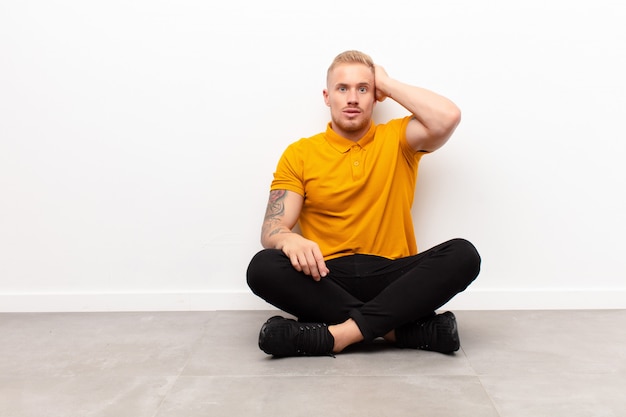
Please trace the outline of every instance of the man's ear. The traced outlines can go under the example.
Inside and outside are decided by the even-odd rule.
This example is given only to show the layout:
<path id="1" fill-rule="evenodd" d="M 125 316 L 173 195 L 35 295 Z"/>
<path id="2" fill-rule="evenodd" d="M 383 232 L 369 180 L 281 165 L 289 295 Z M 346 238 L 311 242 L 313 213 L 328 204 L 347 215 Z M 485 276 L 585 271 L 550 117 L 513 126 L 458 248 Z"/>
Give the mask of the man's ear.
<path id="1" fill-rule="evenodd" d="M 330 107 L 329 98 L 328 90 L 326 89 L 324 89 L 323 92 L 324 101 L 327 106 Z"/>

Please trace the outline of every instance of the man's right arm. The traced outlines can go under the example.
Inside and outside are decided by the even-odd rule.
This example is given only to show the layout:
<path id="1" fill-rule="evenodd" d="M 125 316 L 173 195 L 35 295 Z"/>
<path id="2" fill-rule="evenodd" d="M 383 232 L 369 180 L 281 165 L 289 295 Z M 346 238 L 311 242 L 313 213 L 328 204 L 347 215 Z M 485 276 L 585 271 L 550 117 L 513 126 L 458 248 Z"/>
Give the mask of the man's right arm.
<path id="1" fill-rule="evenodd" d="M 265 249 L 280 249 L 290 258 L 292 265 L 296 270 L 301 271 L 318 281 L 329 273 L 320 250 L 318 244 L 292 231 L 298 220 L 305 199 L 297 193 L 285 190 L 271 190 L 261 232 L 261 243 Z"/>

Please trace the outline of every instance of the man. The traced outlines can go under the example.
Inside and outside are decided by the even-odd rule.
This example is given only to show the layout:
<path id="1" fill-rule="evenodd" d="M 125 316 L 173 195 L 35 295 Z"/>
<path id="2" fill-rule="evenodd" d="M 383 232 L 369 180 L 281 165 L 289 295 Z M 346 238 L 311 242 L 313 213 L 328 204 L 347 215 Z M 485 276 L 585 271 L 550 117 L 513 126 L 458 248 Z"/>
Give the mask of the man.
<path id="1" fill-rule="evenodd" d="M 260 240 L 265 249 L 255 255 L 248 268 L 247 282 L 254 293 L 299 320 L 273 316 L 261 327 L 258 346 L 265 352 L 278 357 L 305 355 L 333 355 L 353 344 L 381 337 L 399 347 L 452 353 L 460 346 L 454 313 L 434 314 L 436 310 L 469 285 L 479 273 L 480 257 L 472 244 L 462 239 L 451 240 L 421 253 L 417 251 L 411 214 L 418 164 L 422 156 L 443 146 L 460 122 L 460 111 L 450 100 L 425 89 L 405 84 L 392 78 L 367 55 L 358 51 L 346 51 L 336 57 L 327 72 L 327 87 L 323 92 L 325 103 L 330 108 L 331 120 L 325 132 L 293 143 L 283 153 L 274 175 Z M 412 115 L 375 126 L 371 117 L 376 103 L 391 98 L 408 110 Z"/>

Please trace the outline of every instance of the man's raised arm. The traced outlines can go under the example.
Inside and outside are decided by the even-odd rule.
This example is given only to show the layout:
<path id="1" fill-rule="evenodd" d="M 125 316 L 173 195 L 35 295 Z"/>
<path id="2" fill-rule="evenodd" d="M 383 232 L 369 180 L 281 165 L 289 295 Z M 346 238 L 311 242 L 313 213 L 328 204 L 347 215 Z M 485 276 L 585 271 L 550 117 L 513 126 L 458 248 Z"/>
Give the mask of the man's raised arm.
<path id="1" fill-rule="evenodd" d="M 406 84 L 391 78 L 382 67 L 375 65 L 376 100 L 382 101 L 387 97 L 389 97 L 407 109 L 414 117 L 408 124 L 406 134 L 407 142 L 416 151 L 432 152 L 444 145 L 453 133 L 461 118 L 461 113 L 458 107 L 450 100 L 440 95 L 426 89 Z"/>

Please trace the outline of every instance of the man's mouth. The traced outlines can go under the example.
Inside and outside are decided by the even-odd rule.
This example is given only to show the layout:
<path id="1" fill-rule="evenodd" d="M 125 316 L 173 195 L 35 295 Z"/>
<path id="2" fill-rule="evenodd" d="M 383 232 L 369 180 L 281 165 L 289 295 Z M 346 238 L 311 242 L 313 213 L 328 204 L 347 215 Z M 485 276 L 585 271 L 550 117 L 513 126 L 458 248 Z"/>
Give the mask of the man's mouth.
<path id="1" fill-rule="evenodd" d="M 361 113 L 361 110 L 357 108 L 347 108 L 343 110 L 343 113 L 349 116 L 353 116 L 357 115 Z"/>

